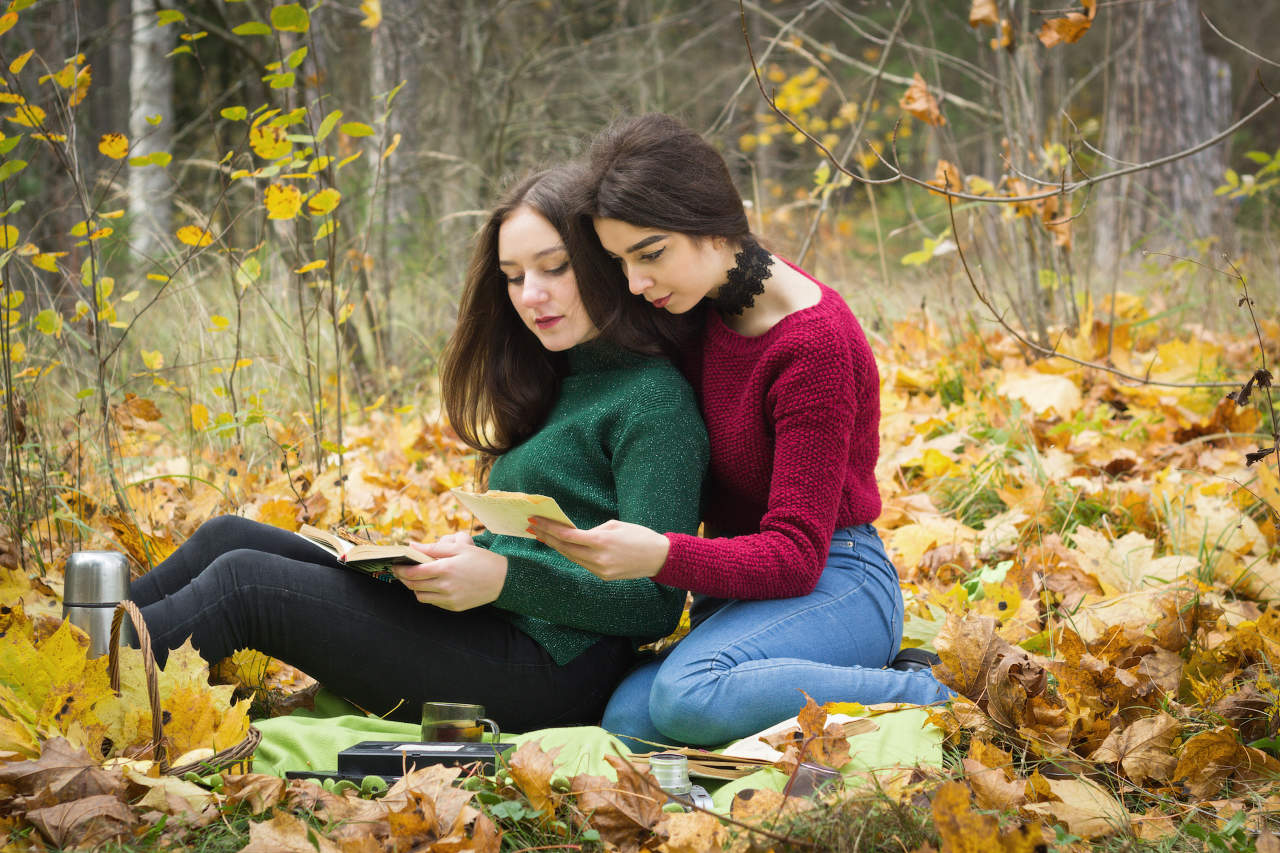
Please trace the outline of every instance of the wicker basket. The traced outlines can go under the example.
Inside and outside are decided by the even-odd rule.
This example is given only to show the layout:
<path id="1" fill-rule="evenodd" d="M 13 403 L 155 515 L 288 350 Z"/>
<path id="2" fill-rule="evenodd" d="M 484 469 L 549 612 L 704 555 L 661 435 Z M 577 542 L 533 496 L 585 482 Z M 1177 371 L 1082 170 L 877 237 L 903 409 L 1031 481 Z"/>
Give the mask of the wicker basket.
<path id="1" fill-rule="evenodd" d="M 140 610 L 132 601 L 124 600 L 117 605 L 113 614 L 109 643 L 109 674 L 111 690 L 118 692 L 120 688 L 119 657 L 120 635 L 123 617 L 127 614 L 132 622 L 141 650 L 152 719 L 153 758 L 158 764 L 161 773 L 178 776 L 194 770 L 205 774 L 227 770 L 238 772 L 250 772 L 253 754 L 261 738 L 261 732 L 251 725 L 242 741 L 218 752 L 209 758 L 175 767 L 170 767 L 164 739 L 162 711 L 158 687 L 157 668 L 152 650 L 150 637 Z"/>

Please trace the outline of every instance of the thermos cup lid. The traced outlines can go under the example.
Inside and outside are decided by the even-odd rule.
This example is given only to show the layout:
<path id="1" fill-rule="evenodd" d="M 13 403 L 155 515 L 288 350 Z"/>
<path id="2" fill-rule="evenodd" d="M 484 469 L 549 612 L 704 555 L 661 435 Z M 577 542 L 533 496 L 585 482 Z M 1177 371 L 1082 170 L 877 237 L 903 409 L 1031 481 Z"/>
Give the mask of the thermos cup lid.
<path id="1" fill-rule="evenodd" d="M 127 555 L 112 551 L 77 551 L 68 556 L 65 566 L 64 601 L 65 606 L 79 606 L 101 604 L 113 604 L 128 597 L 130 577 L 130 561 Z"/>

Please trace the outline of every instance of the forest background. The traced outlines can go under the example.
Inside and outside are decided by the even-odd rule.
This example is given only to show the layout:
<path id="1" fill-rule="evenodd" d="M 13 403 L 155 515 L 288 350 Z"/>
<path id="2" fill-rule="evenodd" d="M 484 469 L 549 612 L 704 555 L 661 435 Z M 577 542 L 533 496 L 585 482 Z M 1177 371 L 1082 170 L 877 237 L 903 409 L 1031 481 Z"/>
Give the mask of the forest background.
<path id="1" fill-rule="evenodd" d="M 754 229 L 845 295 L 871 336 L 883 369 L 885 533 L 913 598 L 913 642 L 937 644 L 958 688 L 1006 739 L 1010 785 L 1046 754 L 1031 730 L 1061 724 L 989 715 L 987 676 L 1033 662 L 1063 694 L 1061 612 L 1145 596 L 1120 622 L 1147 637 L 1170 605 L 1182 629 L 1124 663 L 1091 646 L 1105 632 L 1074 627 L 1088 654 L 1151 688 L 1096 706 L 1064 700 L 1072 723 L 1046 738 L 1078 760 L 1100 761 L 1133 787 L 1193 779 L 1204 796 L 1243 781 L 1277 735 L 1275 695 L 1244 702 L 1262 722 L 1215 771 L 1179 763 L 1194 732 L 1221 733 L 1213 708 L 1258 675 L 1258 649 L 1217 662 L 1207 681 L 1188 673 L 1211 631 L 1261 630 L 1279 573 L 1274 516 L 1280 502 L 1268 366 L 1276 359 L 1277 188 L 1280 184 L 1280 68 L 1265 35 L 1280 25 L 1280 3 L 1162 0 L 1034 4 L 1011 0 L 832 2 L 828 0 L 629 0 L 625 2 L 337 0 L 317 3 L 12 0 L 0 18 L 0 220 L 4 460 L 0 539 L 6 601 L 20 599 L 31 618 L 60 616 L 61 561 L 77 548 L 120 548 L 151 566 L 211 515 L 233 510 L 280 526 L 354 524 L 381 536 L 430 537 L 471 523 L 444 494 L 471 479 L 470 458 L 440 419 L 435 362 L 452 327 L 472 234 L 498 189 L 525 171 L 578 153 L 588 136 L 618 115 L 658 109 L 679 115 L 720 147 L 744 193 Z M 1172 766 L 1141 772 L 1093 757 L 1106 737 L 1176 699 L 1194 709 L 1162 746 Z M 1196 580 L 1172 606 L 1148 589 L 1147 578 Z M 1022 669 L 1020 715 L 1050 694 Z M 29 753 L 61 726 L 31 710 Z M 1178 675 L 1150 675 L 1156 651 L 1180 659 Z M 1026 806 L 1065 802 L 1027 781 Z M 972 717 L 948 727 L 972 753 Z M 1176 838 L 1204 815 L 1182 813 L 1171 824 Z M 962 634 L 987 617 L 985 641 Z M 276 688 L 296 677 L 276 665 Z M 993 654 L 994 635 L 1017 645 Z"/>

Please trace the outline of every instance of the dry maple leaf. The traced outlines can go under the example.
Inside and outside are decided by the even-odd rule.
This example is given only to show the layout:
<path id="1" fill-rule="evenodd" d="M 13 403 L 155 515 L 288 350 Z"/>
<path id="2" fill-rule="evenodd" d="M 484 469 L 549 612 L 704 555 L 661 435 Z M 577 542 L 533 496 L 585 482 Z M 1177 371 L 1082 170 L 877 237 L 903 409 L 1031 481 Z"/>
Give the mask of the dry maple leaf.
<path id="1" fill-rule="evenodd" d="M 717 817 L 705 812 L 664 813 L 655 830 L 662 842 L 657 849 L 658 853 L 705 853 L 705 851 L 722 849 L 728 839 L 728 832 Z"/>
<path id="2" fill-rule="evenodd" d="M 1179 751 L 1177 763 L 1173 773 L 1173 781 L 1184 781 L 1191 795 L 1197 799 L 1207 799 L 1217 794 L 1225 782 L 1239 769 L 1247 765 L 1249 757 L 1233 729 L 1225 726 L 1196 734 L 1185 742 Z"/>
<path id="3" fill-rule="evenodd" d="M 1139 719 L 1128 725 L 1114 730 L 1090 756 L 1091 760 L 1108 764 L 1119 764 L 1126 777 L 1140 784 L 1148 779 L 1163 783 L 1169 781 L 1178 760 L 1173 756 L 1173 745 L 1181 730 L 1181 725 L 1176 718 L 1163 711 L 1155 715 Z"/>
<path id="4" fill-rule="evenodd" d="M 1091 27 L 1092 19 L 1085 15 L 1077 12 L 1071 12 L 1065 17 L 1049 19 L 1043 23 L 1036 36 L 1047 49 L 1062 43 L 1073 43 L 1079 40 Z"/>
<path id="5" fill-rule="evenodd" d="M 24 724 L 0 729 L 0 735 L 5 735 L 4 748 L 15 749 L 29 755 L 38 751 L 36 742 L 20 740 L 24 734 L 46 737 L 66 736 L 73 744 L 89 749 L 92 754 L 100 755 L 106 728 L 101 719 L 103 706 L 114 700 L 107 677 L 105 657 L 86 658 L 87 646 L 83 634 L 66 622 L 59 623 L 57 629 L 47 637 L 39 636 L 37 623 L 26 618 L 22 603 L 7 608 L 8 629 L 0 637 L 0 688 L 0 716 Z"/>
<path id="6" fill-rule="evenodd" d="M 442 835 L 441 826 L 436 813 L 434 801 L 428 795 L 415 791 L 409 791 L 406 796 L 407 801 L 404 807 L 388 814 L 387 819 L 390 830 L 390 838 L 391 848 L 396 851 L 407 851 L 417 849 L 436 840 Z"/>
<path id="7" fill-rule="evenodd" d="M 21 800 L 24 808 L 30 809 L 100 795 L 106 795 L 119 798 L 125 790 L 125 781 L 121 771 L 104 769 L 83 748 L 74 746 L 60 736 L 43 742 L 41 754 L 36 760 L 12 761 L 0 764 L 0 784 L 13 801 Z"/>
<path id="8" fill-rule="evenodd" d="M 1031 853 L 1044 847 L 1044 840 L 1038 825 L 1023 825 L 1000 832 L 998 820 L 994 816 L 975 812 L 970 805 L 969 789 L 963 782 L 945 782 L 934 794 L 932 804 L 934 823 L 941 839 L 941 853 L 990 853 L 997 851 L 1004 853 Z"/>
<path id="9" fill-rule="evenodd" d="M 250 841 L 238 853 L 341 853 L 341 847 L 313 829 L 306 823 L 290 813 L 277 811 L 269 820 L 249 824 Z"/>
<path id="10" fill-rule="evenodd" d="M 992 617 L 949 614 L 934 641 L 934 647 L 943 663 L 934 667 L 934 675 L 947 686 L 985 708 L 987 687 L 991 673 L 1000 659 L 1009 656 L 1024 657 L 1026 653 L 1016 650 L 996 633 L 996 620 Z"/>
<path id="11" fill-rule="evenodd" d="M 250 813 L 254 815 L 260 814 L 280 803 L 285 798 L 286 780 L 278 776 L 255 773 L 233 775 L 229 774 L 223 776 L 222 793 L 228 806 L 243 802 L 249 806 Z"/>
<path id="12" fill-rule="evenodd" d="M 1123 804 L 1104 788 L 1082 777 L 1062 779 L 1046 779 L 1054 799 L 1025 805 L 1022 811 L 1041 816 L 1050 817 L 1056 822 L 1064 824 L 1070 832 L 1086 839 L 1091 839 L 1122 831 L 1129 826 L 1131 818 Z"/>
<path id="13" fill-rule="evenodd" d="M 976 27 L 982 24 L 996 25 L 999 21 L 999 16 L 995 0 L 972 0 L 968 20 L 970 27 Z"/>
<path id="14" fill-rule="evenodd" d="M 935 186 L 945 190 L 958 191 L 962 189 L 964 185 L 963 178 L 957 166 L 946 160 L 939 159 L 935 169 L 935 175 L 933 179 L 927 182 L 930 186 Z M 944 195 L 930 190 L 930 194 L 937 195 Z"/>
<path id="15" fill-rule="evenodd" d="M 899 105 L 903 110 L 915 117 L 933 126 L 941 126 L 946 124 L 946 119 L 941 115 L 937 100 L 930 92 L 922 76 L 918 72 L 913 75 L 913 81 L 900 100 Z"/>
<path id="16" fill-rule="evenodd" d="M 650 771 L 641 772 L 624 758 L 606 754 L 605 759 L 616 771 L 617 779 L 615 783 L 602 776 L 579 774 L 571 780 L 571 789 L 577 793 L 577 806 L 585 816 L 583 825 L 599 831 L 602 840 L 617 847 L 622 851 L 636 851 L 651 837 L 653 829 L 662 815 L 662 807 L 667 798 Z"/>
<path id="17" fill-rule="evenodd" d="M 130 835 L 138 820 L 127 805 L 115 796 L 100 794 L 28 811 L 24 817 L 57 847 L 96 848 L 109 841 L 120 840 Z"/>
<path id="18" fill-rule="evenodd" d="M 549 817 L 553 817 L 562 798 L 561 794 L 552 790 L 551 781 L 555 771 L 554 760 L 562 748 L 558 747 L 548 752 L 544 751 L 537 741 L 526 741 L 515 750 L 508 760 L 508 766 L 514 783 L 528 799 L 534 808 Z"/>

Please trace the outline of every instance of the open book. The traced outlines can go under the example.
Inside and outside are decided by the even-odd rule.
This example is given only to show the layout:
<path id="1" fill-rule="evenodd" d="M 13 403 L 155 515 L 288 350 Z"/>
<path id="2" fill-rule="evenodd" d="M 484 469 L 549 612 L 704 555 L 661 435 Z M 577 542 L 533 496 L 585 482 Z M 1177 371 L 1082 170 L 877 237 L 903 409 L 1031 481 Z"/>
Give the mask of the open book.
<path id="1" fill-rule="evenodd" d="M 394 579 L 388 568 L 393 564 L 417 564 L 428 562 L 433 559 L 407 545 L 382 545 L 347 534 L 323 530 L 304 523 L 297 533 L 332 554 L 351 568 L 387 580 Z"/>
<path id="2" fill-rule="evenodd" d="M 527 530 L 529 516 L 544 517 L 571 526 L 575 526 L 553 498 L 541 495 L 491 490 L 483 493 L 477 493 L 454 487 L 451 492 L 488 530 L 496 534 L 530 538 L 534 538 Z"/>

